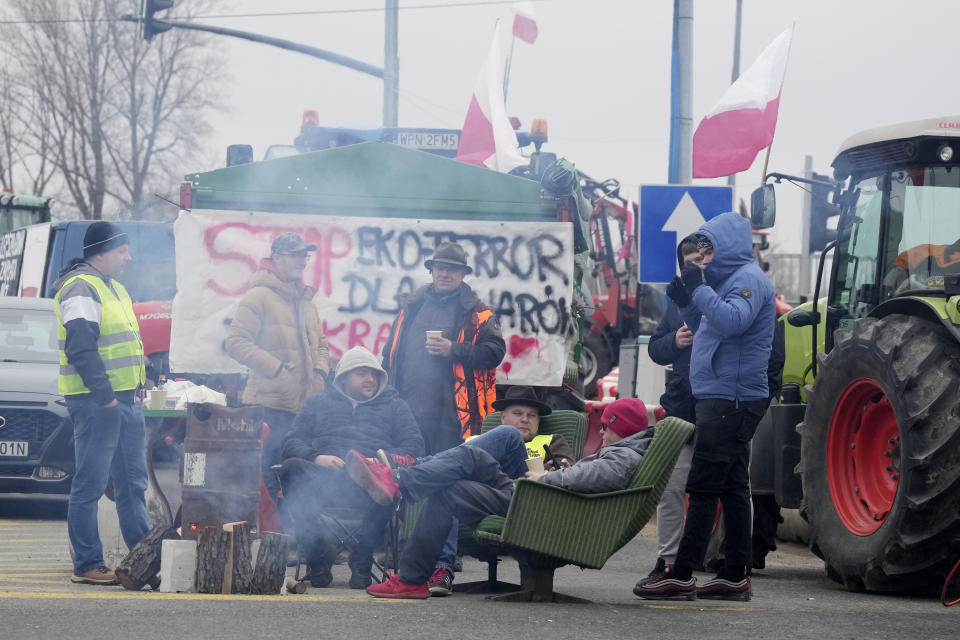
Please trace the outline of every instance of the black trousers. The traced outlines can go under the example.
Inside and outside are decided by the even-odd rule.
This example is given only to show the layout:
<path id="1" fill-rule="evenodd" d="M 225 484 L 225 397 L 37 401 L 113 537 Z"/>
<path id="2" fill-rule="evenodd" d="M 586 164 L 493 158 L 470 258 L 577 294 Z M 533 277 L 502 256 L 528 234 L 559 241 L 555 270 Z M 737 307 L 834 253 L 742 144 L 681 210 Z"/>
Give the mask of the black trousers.
<path id="1" fill-rule="evenodd" d="M 288 513 L 293 518 L 295 536 L 311 568 L 329 566 L 335 559 L 337 541 L 347 535 L 331 517 L 361 516 L 362 520 L 359 530 L 354 534 L 357 540 L 352 549 L 350 565 L 362 572 L 369 571 L 373 551 L 381 540 L 386 525 L 393 512 L 393 505 L 380 505 L 374 502 L 365 491 L 352 481 L 344 469 L 337 470 L 319 466 L 311 461 L 298 458 L 289 458 L 283 462 L 280 473 Z"/>
<path id="2" fill-rule="evenodd" d="M 265 488 L 271 499 L 276 503 L 278 494 L 280 490 L 280 481 L 276 472 L 270 467 L 282 463 L 282 444 L 284 439 L 292 429 L 295 413 L 264 407 L 263 417 L 269 427 L 269 433 L 263 448 L 261 466 Z"/>
<path id="3" fill-rule="evenodd" d="M 513 491 L 514 484 L 491 455 L 478 447 L 462 446 L 441 452 L 427 461 L 412 467 L 400 469 L 397 474 L 400 487 L 405 497 L 412 500 L 428 499 L 427 504 L 406 544 L 399 563 L 399 577 L 408 584 L 424 584 L 433 571 L 455 516 L 464 525 L 474 526 L 488 515 L 506 515 Z"/>
<path id="4" fill-rule="evenodd" d="M 724 399 L 707 399 L 696 402 L 696 439 L 693 459 L 687 482 L 689 502 L 684 533 L 681 540 L 673 574 L 680 579 L 688 579 L 705 553 L 716 512 L 718 500 L 722 501 L 726 543 L 724 565 L 719 572 L 720 577 L 735 581 L 743 579 L 750 557 L 751 531 L 750 481 L 749 476 L 750 442 L 767 406 L 767 400 L 734 403 Z"/>

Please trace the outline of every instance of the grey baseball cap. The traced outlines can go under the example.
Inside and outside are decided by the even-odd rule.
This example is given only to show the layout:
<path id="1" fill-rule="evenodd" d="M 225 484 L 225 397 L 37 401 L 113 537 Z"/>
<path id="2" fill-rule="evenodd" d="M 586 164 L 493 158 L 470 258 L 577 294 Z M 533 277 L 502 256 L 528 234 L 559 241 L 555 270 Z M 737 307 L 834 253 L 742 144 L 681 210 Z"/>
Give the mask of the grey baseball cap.
<path id="1" fill-rule="evenodd" d="M 277 236 L 274 240 L 271 246 L 271 254 L 293 254 L 311 251 L 316 251 L 317 248 L 315 244 L 306 244 L 300 235 L 293 232 L 284 232 Z"/>

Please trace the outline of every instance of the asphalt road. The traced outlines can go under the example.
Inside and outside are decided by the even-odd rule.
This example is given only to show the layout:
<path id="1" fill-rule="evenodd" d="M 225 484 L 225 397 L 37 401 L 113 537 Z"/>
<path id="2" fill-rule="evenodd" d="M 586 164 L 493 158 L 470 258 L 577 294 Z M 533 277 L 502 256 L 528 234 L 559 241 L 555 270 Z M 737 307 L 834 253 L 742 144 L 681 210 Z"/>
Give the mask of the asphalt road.
<path id="1" fill-rule="evenodd" d="M 71 567 L 66 534 L 64 502 L 0 501 L 0 638 L 122 640 L 152 638 L 334 638 L 348 640 L 371 638 L 526 638 L 575 639 L 668 638 L 675 639 L 814 638 L 818 640 L 848 638 L 957 638 L 960 633 L 960 607 L 944 608 L 936 599 L 847 593 L 825 577 L 820 562 L 801 546 L 785 543 L 768 557 L 768 567 L 754 575 L 754 599 L 747 603 L 703 602 L 661 603 L 640 601 L 630 593 L 635 580 L 649 570 L 656 550 L 652 525 L 614 556 L 602 571 L 584 571 L 570 567 L 559 569 L 555 585 L 559 591 L 594 601 L 587 605 L 493 603 L 478 595 L 456 594 L 449 598 L 424 601 L 383 601 L 347 588 L 348 568 L 336 566 L 332 587 L 308 590 L 306 594 L 261 597 L 128 592 L 120 588 L 70 584 Z M 457 576 L 458 582 L 485 578 L 485 565 L 465 558 L 465 570 Z M 500 570 L 501 580 L 518 581 L 516 564 L 507 559 Z"/>

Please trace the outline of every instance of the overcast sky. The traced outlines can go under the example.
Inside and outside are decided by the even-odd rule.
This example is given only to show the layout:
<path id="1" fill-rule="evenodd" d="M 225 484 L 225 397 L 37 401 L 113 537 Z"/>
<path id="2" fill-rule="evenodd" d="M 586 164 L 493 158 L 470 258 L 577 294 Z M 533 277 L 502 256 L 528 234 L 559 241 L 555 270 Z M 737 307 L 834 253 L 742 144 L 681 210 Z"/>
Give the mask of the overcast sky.
<path id="1" fill-rule="evenodd" d="M 804 155 L 813 155 L 815 170 L 827 172 L 834 153 L 844 138 L 867 127 L 960 112 L 960 89 L 954 79 L 957 44 L 951 27 L 960 23 L 960 2 L 945 0 L 744 0 L 740 67 L 744 70 L 775 36 L 795 21 L 796 26 L 769 170 L 802 174 Z M 541 36 L 533 46 L 516 42 L 507 107 L 527 128 L 533 117 L 548 119 L 550 138 L 548 149 L 566 157 L 596 179 L 618 178 L 635 199 L 638 185 L 667 182 L 672 0 L 548 0 L 534 3 Z M 382 85 L 379 80 L 323 61 L 253 43 L 223 38 L 231 110 L 219 117 L 211 147 L 198 153 L 198 162 L 222 164 L 226 144 L 251 143 L 258 160 L 269 144 L 292 144 L 304 109 L 318 109 L 321 125 L 372 128 L 382 124 Z M 509 45 L 510 5 L 417 9 L 414 5 L 455 4 L 465 0 L 401 0 L 399 41 L 400 61 L 400 126 L 460 128 L 497 18 L 502 18 L 505 49 Z M 330 50 L 383 66 L 383 12 L 211 19 L 209 23 L 281 37 Z M 731 83 L 735 0 L 694 0 L 693 116 L 695 126 Z M 215 13 L 290 12 L 323 9 L 383 8 L 383 0 L 228 0 L 216 3 Z M 774 242 L 785 251 L 799 251 L 799 191 L 787 184 L 778 188 L 779 217 Z M 746 197 L 760 182 L 762 153 L 751 169 L 738 175 L 738 197 Z M 719 179 L 694 181 L 703 184 L 724 184 Z"/>

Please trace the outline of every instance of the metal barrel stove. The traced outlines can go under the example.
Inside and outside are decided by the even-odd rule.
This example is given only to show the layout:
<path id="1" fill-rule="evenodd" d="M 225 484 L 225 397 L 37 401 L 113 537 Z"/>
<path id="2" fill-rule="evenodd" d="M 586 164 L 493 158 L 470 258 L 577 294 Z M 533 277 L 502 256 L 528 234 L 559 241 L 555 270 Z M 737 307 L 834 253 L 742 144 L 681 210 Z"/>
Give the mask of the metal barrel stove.
<path id="1" fill-rule="evenodd" d="M 181 469 L 182 497 L 182 538 L 195 539 L 204 526 L 221 526 L 229 522 L 246 521 L 254 531 L 258 526 L 258 510 L 260 497 L 262 409 L 258 407 L 232 408 L 207 404 L 190 404 L 188 414 Z"/>

